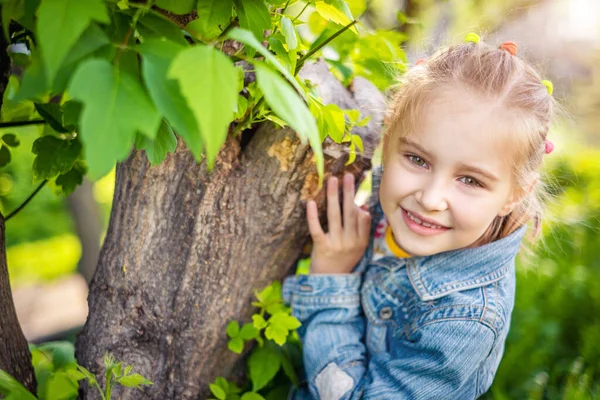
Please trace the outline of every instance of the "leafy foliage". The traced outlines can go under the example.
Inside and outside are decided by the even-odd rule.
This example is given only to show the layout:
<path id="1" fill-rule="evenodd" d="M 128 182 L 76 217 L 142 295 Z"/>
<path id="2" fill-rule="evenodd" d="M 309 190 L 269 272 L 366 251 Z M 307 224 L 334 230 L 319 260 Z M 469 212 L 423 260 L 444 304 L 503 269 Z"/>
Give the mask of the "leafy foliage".
<path id="1" fill-rule="evenodd" d="M 225 332 L 230 339 L 228 345 L 230 350 L 238 354 L 242 353 L 246 344 L 250 342 L 256 342 L 256 346 L 252 350 L 247 360 L 248 376 L 247 390 L 238 387 L 232 382 L 228 382 L 224 377 L 218 377 L 214 383 L 210 385 L 211 392 L 218 400 L 245 400 L 276 399 L 285 398 L 287 392 L 292 384 L 296 385 L 300 384 L 297 372 L 301 366 L 300 345 L 295 331 L 301 324 L 295 317 L 291 316 L 291 310 L 283 304 L 280 282 L 276 281 L 260 291 L 255 291 L 256 300 L 251 304 L 259 309 L 252 317 L 252 322 L 244 324 L 240 329 L 238 321 L 230 321 Z"/>
<path id="2" fill-rule="evenodd" d="M 10 53 L 13 63 L 22 67 L 10 78 L 2 109 L 2 120 L 6 126 L 17 121 L 45 124 L 40 138 L 32 148 L 37 157 L 33 167 L 36 179 L 49 179 L 67 194 L 74 190 L 86 174 L 94 180 L 106 175 L 116 163 L 125 159 L 133 147 L 144 150 L 153 166 L 159 164 L 175 147 L 179 135 L 199 162 L 205 160 L 211 169 L 228 135 L 238 135 L 256 123 L 267 121 L 292 128 L 314 149 L 317 170 L 322 178 L 324 164 L 321 144 L 327 137 L 349 146 L 351 162 L 362 147 L 356 136 L 349 134 L 354 122 L 334 107 L 322 105 L 310 84 L 297 76 L 298 69 L 306 61 L 323 55 L 346 85 L 357 74 L 367 76 L 381 87 L 402 70 L 404 54 L 398 47 L 404 37 L 388 33 L 373 32 L 358 24 L 348 5 L 343 0 L 218 0 L 151 0 L 144 3 L 121 0 L 91 0 L 85 4 L 72 0 L 5 0 L 0 3 L 4 30 L 13 45 Z M 11 161 L 11 147 L 18 145 L 18 138 L 12 132 L 0 146 L 0 167 Z M 192 13 L 196 18 L 184 26 L 173 16 Z M 245 81 L 244 76 L 252 67 L 257 72 L 257 82 Z M 353 1 L 353 9 L 363 9 L 357 2 Z"/>
<path id="3" fill-rule="evenodd" d="M 96 376 L 83 367 L 77 364 L 74 354 L 74 348 L 72 342 L 61 341 L 57 342 L 48 342 L 38 346 L 30 345 L 30 349 L 38 387 L 37 396 L 33 395 L 11 376 L 4 371 L 0 370 L 0 394 L 4 395 L 5 399 L 22 400 L 69 400 L 78 398 L 79 381 L 87 379 L 90 385 L 97 388 L 100 396 L 103 400 L 111 399 L 112 390 L 115 385 L 139 389 L 144 385 L 152 385 L 152 382 L 140 375 L 132 372 L 132 367 L 119 362 L 110 354 L 106 353 L 104 357 L 105 374 L 105 388 L 101 387 Z"/>
<path id="4" fill-rule="evenodd" d="M 581 150 L 572 144 L 573 153 L 555 159 L 548 172 L 550 176 L 556 177 L 556 200 L 549 211 L 557 220 L 546 224 L 540 244 L 528 260 L 518 266 L 516 301 L 504 355 L 494 382 L 486 398 L 500 400 L 507 399 L 588 400 L 600 398 L 600 353 L 597 343 L 600 327 L 600 275 L 598 223 L 600 219 L 600 153 L 596 150 Z"/>

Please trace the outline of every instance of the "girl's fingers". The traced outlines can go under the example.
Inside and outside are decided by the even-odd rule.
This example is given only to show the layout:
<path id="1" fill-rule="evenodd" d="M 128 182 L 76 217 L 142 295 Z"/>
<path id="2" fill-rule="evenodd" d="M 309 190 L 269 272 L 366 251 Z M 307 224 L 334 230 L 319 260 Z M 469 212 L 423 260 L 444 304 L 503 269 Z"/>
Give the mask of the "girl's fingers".
<path id="1" fill-rule="evenodd" d="M 351 237 L 355 237 L 357 233 L 357 207 L 354 202 L 354 177 L 350 174 L 345 174 L 343 178 L 343 226 L 345 234 Z"/>
<path id="2" fill-rule="evenodd" d="M 358 234 L 359 240 L 363 241 L 363 243 L 368 243 L 369 239 L 371 223 L 371 217 L 370 213 L 361 209 L 358 213 Z"/>
<path id="3" fill-rule="evenodd" d="M 323 239 L 325 234 L 321 226 L 318 215 L 318 211 L 316 201 L 310 200 L 307 204 L 307 218 L 309 229 L 313 242 L 317 242 Z"/>
<path id="4" fill-rule="evenodd" d="M 327 189 L 327 205 L 328 225 L 330 233 L 337 237 L 342 233 L 341 217 L 340 212 L 340 206 L 338 196 L 338 180 L 336 177 L 332 177 L 328 180 Z"/>

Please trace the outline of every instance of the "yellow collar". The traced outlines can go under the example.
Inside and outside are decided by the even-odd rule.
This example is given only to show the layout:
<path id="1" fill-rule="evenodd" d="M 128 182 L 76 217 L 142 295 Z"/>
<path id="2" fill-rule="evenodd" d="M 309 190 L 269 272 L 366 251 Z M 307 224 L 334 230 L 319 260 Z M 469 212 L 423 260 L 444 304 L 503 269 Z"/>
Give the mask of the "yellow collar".
<path id="1" fill-rule="evenodd" d="M 385 238 L 386 243 L 391 252 L 397 257 L 400 258 L 408 258 L 412 256 L 406 252 L 398 245 L 394 239 L 393 234 L 393 233 L 390 226 L 388 225 L 386 229 Z"/>

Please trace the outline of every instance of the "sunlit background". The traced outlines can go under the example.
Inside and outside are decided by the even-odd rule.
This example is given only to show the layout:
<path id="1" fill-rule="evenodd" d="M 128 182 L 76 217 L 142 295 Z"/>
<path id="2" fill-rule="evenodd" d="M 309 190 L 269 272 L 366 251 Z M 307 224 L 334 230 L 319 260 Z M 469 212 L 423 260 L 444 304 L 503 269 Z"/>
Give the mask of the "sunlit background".
<path id="1" fill-rule="evenodd" d="M 516 306 L 504 358 L 488 399 L 600 399 L 600 262 L 600 105 L 600 0 L 370 0 L 351 0 L 352 11 L 361 15 L 363 26 L 406 35 L 405 50 L 408 64 L 428 55 L 439 46 L 460 42 L 467 32 L 478 32 L 490 44 L 511 40 L 519 44 L 519 55 L 531 61 L 554 83 L 554 94 L 566 111 L 549 136 L 557 150 L 547 157 L 546 170 L 554 198 L 548 209 L 548 217 L 540 244 L 528 261 L 519 265 Z M 30 341 L 36 342 L 73 337 L 86 318 L 87 280 L 91 275 L 109 218 L 114 182 L 114 172 L 97 182 L 87 182 L 67 199 L 55 194 L 51 186 L 45 187 L 25 209 L 7 223 L 7 253 L 10 276 L 19 317 L 25 334 Z M 38 184 L 33 181 L 31 144 L 39 134 L 37 126 L 1 132 L 18 132 L 22 145 L 13 151 L 13 161 L 0 171 L 0 208 L 5 215 L 19 206 Z M 318 16 L 305 12 L 303 34 L 315 38 L 324 27 Z M 335 59 L 335 49 L 331 48 L 324 55 Z M 5 101 L 10 101 L 11 90 L 7 90 Z"/>

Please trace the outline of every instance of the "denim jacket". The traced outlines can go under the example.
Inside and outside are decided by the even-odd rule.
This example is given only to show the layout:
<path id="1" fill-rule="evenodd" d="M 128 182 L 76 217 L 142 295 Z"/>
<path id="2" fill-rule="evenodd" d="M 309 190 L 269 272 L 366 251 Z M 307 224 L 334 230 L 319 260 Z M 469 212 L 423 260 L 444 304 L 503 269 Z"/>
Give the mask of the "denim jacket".
<path id="1" fill-rule="evenodd" d="M 403 259 L 388 256 L 371 263 L 374 229 L 383 214 L 378 200 L 380 171 L 374 170 L 371 205 L 372 224 L 371 241 L 363 257 L 352 274 L 320 275 L 299 275 L 286 278 L 283 287 L 284 301 L 291 306 L 293 315 L 303 323 L 298 331 L 303 345 L 303 359 L 307 385 L 289 395 L 294 399 L 345 400 L 368 399 L 475 399 L 489 389 L 501 359 L 513 309 L 515 290 L 515 257 L 526 229 L 524 225 L 507 237 L 476 248 L 456 250 L 428 256 Z"/>

